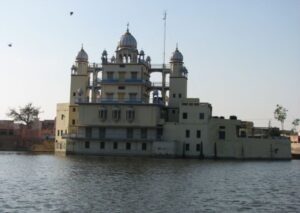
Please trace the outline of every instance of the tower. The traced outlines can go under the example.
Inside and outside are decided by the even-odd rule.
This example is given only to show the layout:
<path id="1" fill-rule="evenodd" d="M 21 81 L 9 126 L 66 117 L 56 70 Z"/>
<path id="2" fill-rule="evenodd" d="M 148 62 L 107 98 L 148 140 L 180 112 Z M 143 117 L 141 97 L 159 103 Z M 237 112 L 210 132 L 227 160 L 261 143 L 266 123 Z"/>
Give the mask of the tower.
<path id="1" fill-rule="evenodd" d="M 173 107 L 175 108 L 179 106 L 181 100 L 187 98 L 187 75 L 188 71 L 187 70 L 183 64 L 183 56 L 181 52 L 179 51 L 177 47 L 176 46 L 176 50 L 174 51 L 170 61 L 171 70 L 170 77 L 169 107 Z"/>
<path id="2" fill-rule="evenodd" d="M 137 42 L 133 35 L 130 33 L 128 27 L 126 32 L 122 35 L 118 43 L 117 48 L 115 52 L 116 55 L 111 58 L 110 63 L 107 59 L 107 53 L 103 54 L 102 59 L 102 70 L 101 93 L 101 98 L 100 102 L 115 103 L 149 103 L 150 83 L 149 78 L 149 74 L 150 62 L 151 60 L 149 56 L 145 57 L 145 54 L 143 50 L 139 52 L 137 48 Z"/>
<path id="3" fill-rule="evenodd" d="M 77 102 L 85 102 L 89 97 L 88 98 L 87 86 L 89 82 L 88 69 L 88 56 L 84 49 L 83 50 L 83 46 L 77 55 L 75 63 L 72 67 L 71 70 L 71 78 L 70 99 L 70 104 L 74 104 Z"/>

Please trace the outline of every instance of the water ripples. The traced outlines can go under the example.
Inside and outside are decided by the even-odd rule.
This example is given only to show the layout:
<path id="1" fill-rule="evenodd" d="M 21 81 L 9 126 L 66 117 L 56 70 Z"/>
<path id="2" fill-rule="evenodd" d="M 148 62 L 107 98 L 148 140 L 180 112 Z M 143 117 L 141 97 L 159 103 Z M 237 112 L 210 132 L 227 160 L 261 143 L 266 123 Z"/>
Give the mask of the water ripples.
<path id="1" fill-rule="evenodd" d="M 0 152 L 0 209 L 4 212 L 173 212 L 281 212 L 300 212 L 300 186 L 299 182 L 300 174 L 300 161 L 210 161 L 175 159 L 164 159 L 113 157 L 85 157 L 81 156 L 63 157 L 48 155 L 36 155 Z"/>

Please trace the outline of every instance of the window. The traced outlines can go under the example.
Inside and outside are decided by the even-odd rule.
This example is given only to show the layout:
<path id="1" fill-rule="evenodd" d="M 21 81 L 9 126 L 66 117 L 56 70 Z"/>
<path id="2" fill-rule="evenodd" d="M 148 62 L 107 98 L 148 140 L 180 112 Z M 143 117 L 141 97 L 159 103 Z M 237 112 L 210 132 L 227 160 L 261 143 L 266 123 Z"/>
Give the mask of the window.
<path id="1" fill-rule="evenodd" d="M 120 64 L 119 67 L 124 68 L 125 66 L 125 64 Z"/>
<path id="2" fill-rule="evenodd" d="M 173 98 L 176 98 L 176 94 L 173 94 Z"/>
<path id="3" fill-rule="evenodd" d="M 13 130 L 9 130 L 9 135 L 14 135 L 14 134 Z"/>
<path id="4" fill-rule="evenodd" d="M 125 97 L 125 93 L 123 92 L 119 92 L 118 95 L 118 101 L 124 101 Z"/>
<path id="5" fill-rule="evenodd" d="M 182 115 L 183 120 L 184 119 L 187 119 L 188 117 L 188 115 L 185 111 Z"/>
<path id="6" fill-rule="evenodd" d="M 72 125 L 75 125 L 75 121 L 76 120 L 72 119 Z"/>
<path id="7" fill-rule="evenodd" d="M 137 80 L 137 72 L 131 72 L 131 79 L 133 80 Z"/>
<path id="8" fill-rule="evenodd" d="M 115 73 L 111 72 L 107 72 L 107 80 L 113 80 L 113 76 L 114 78 L 113 74 Z"/>
<path id="9" fill-rule="evenodd" d="M 113 144 L 113 149 L 118 149 L 118 144 L 119 143 L 115 142 Z"/>
<path id="10" fill-rule="evenodd" d="M 105 142 L 100 142 L 100 149 L 105 149 Z"/>
<path id="11" fill-rule="evenodd" d="M 147 144 L 146 143 L 142 143 L 142 149 L 143 151 L 147 150 Z"/>
<path id="12" fill-rule="evenodd" d="M 103 127 L 101 127 L 97 130 L 99 130 L 99 138 L 101 139 L 105 138 L 106 134 L 106 129 Z"/>
<path id="13" fill-rule="evenodd" d="M 204 113 L 199 113 L 199 119 L 203 120 L 204 118 Z"/>
<path id="14" fill-rule="evenodd" d="M 190 144 L 185 144 L 185 150 L 188 151 L 190 150 Z"/>
<path id="15" fill-rule="evenodd" d="M 73 92 L 73 96 L 76 96 L 76 92 Z"/>
<path id="16" fill-rule="evenodd" d="M 196 151 L 200 151 L 200 144 L 196 144 Z"/>
<path id="17" fill-rule="evenodd" d="M 179 93 L 178 96 L 180 99 L 182 97 L 181 93 Z"/>
<path id="18" fill-rule="evenodd" d="M 137 93 L 129 93 L 129 100 L 132 101 L 136 101 L 137 99 Z"/>
<path id="19" fill-rule="evenodd" d="M 120 109 L 113 109 L 112 114 L 112 116 L 113 120 L 118 121 L 119 120 L 121 116 L 121 112 Z"/>
<path id="20" fill-rule="evenodd" d="M 190 136 L 190 130 L 186 130 L 185 134 L 186 138 L 189 138 Z"/>
<path id="21" fill-rule="evenodd" d="M 85 134 L 86 132 L 86 138 L 91 138 L 92 136 L 92 128 L 88 127 L 87 126 L 86 130 Z"/>
<path id="22" fill-rule="evenodd" d="M 76 112 L 76 108 L 72 108 L 72 111 L 75 112 Z"/>
<path id="23" fill-rule="evenodd" d="M 129 143 L 126 143 L 126 150 L 130 150 L 131 148 L 131 143 L 127 142 Z"/>
<path id="24" fill-rule="evenodd" d="M 63 131 L 62 129 L 60 134 L 61 134 L 62 137 L 63 135 Z"/>
<path id="25" fill-rule="evenodd" d="M 101 108 L 99 111 L 99 118 L 103 121 L 105 121 L 107 117 L 107 109 L 105 108 Z"/>
<path id="26" fill-rule="evenodd" d="M 197 130 L 196 136 L 197 138 L 201 138 L 201 130 Z"/>
<path id="27" fill-rule="evenodd" d="M 118 86 L 119 91 L 120 90 L 124 90 L 125 88 L 125 86 Z"/>
<path id="28" fill-rule="evenodd" d="M 61 120 L 63 120 L 65 116 L 63 113 L 61 116 Z"/>
<path id="29" fill-rule="evenodd" d="M 145 128 L 141 128 L 141 138 L 143 139 L 147 139 L 147 129 Z"/>
<path id="30" fill-rule="evenodd" d="M 113 93 L 106 93 L 106 96 L 107 100 L 113 100 Z"/>
<path id="31" fill-rule="evenodd" d="M 226 135 L 224 130 L 220 130 L 219 133 L 219 139 L 224 140 L 225 140 L 225 137 Z"/>
<path id="32" fill-rule="evenodd" d="M 163 133 L 163 129 L 161 128 L 157 128 L 156 134 L 156 138 L 157 140 L 161 140 Z"/>
<path id="33" fill-rule="evenodd" d="M 132 122 L 134 119 L 135 115 L 135 111 L 132 109 L 128 109 L 126 112 L 126 120 L 130 122 Z"/>
<path id="34" fill-rule="evenodd" d="M 90 148 L 90 142 L 89 141 L 85 141 L 85 148 L 88 149 Z"/>
<path id="35" fill-rule="evenodd" d="M 176 111 L 173 109 L 172 112 L 172 114 L 175 114 Z"/>
<path id="36" fill-rule="evenodd" d="M 125 72 L 119 72 L 119 79 L 120 81 L 124 81 L 125 79 Z"/>
<path id="37" fill-rule="evenodd" d="M 128 139 L 132 139 L 133 137 L 133 129 L 131 128 L 127 128 L 127 137 Z"/>
<path id="38" fill-rule="evenodd" d="M 57 130 L 57 136 L 61 135 L 60 134 L 60 130 Z"/>

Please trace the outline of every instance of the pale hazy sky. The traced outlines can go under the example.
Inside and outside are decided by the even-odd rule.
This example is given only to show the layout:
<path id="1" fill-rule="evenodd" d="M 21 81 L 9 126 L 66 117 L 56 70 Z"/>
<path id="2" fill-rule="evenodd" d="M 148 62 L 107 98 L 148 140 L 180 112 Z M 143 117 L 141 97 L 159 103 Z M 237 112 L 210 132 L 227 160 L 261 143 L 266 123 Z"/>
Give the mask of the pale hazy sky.
<path id="1" fill-rule="evenodd" d="M 274 119 L 273 114 L 276 104 L 280 104 L 289 109 L 285 127 L 290 128 L 292 120 L 300 116 L 300 0 L 188 0 L 182 1 L 168 0 L 164 1 L 158 0 L 145 1 L 139 0 L 116 0 L 112 1 L 72 0 L 0 0 L 0 55 L 1 67 L 0 88 L 1 92 L 0 119 L 7 119 L 6 115 L 8 108 L 22 106 L 30 102 L 44 110 L 40 117 L 44 119 L 54 119 L 56 111 L 56 103 L 69 102 L 70 70 L 82 43 L 89 56 L 89 61 L 99 63 L 102 51 L 106 49 L 110 57 L 115 50 L 120 36 L 125 32 L 127 22 L 130 22 L 130 30 L 137 40 L 139 49 L 143 48 L 146 54 L 151 56 L 153 63 L 162 63 L 163 41 L 163 11 L 167 10 L 167 37 L 166 56 L 168 61 L 177 43 L 184 56 L 184 61 L 189 71 L 188 90 L 188 97 L 199 97 L 201 102 L 210 102 L 213 107 L 213 114 L 220 116 L 236 115 L 241 119 L 254 121 L 257 126 L 267 126 L 270 119 L 273 126 L 280 126 Z M 69 11 L 74 11 L 74 15 L 69 17 Z M 7 47 L 10 42 L 14 43 L 12 47 Z"/>

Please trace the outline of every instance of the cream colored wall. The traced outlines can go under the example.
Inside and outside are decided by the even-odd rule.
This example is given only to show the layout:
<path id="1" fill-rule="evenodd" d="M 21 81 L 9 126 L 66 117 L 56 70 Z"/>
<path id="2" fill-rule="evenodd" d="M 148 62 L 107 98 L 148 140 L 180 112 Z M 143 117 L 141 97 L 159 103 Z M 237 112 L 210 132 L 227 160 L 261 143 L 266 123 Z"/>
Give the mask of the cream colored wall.
<path id="1" fill-rule="evenodd" d="M 222 158 L 227 158 L 248 159 L 291 159 L 291 154 L 290 145 L 288 140 L 280 139 L 266 139 L 244 138 L 240 138 L 235 140 L 229 141 L 228 140 L 224 141 L 217 141 L 216 143 L 217 157 Z"/>
<path id="2" fill-rule="evenodd" d="M 264 139 L 258 138 L 243 138 L 237 136 L 236 126 L 239 126 L 243 123 L 239 120 L 235 120 L 221 119 L 212 118 L 209 124 L 209 131 L 210 153 L 211 153 L 208 157 L 230 158 L 261 159 L 290 159 L 290 144 L 288 140 L 277 138 L 271 139 L 273 138 Z M 220 139 L 218 134 L 219 130 L 219 126 L 225 126 L 225 140 Z"/>
<path id="3" fill-rule="evenodd" d="M 178 107 L 181 101 L 187 97 L 187 79 L 183 77 L 175 77 L 177 78 L 170 77 L 170 83 L 169 100 L 169 106 L 172 107 Z M 173 94 L 177 95 L 175 96 L 177 97 L 173 98 Z M 179 94 L 181 94 L 181 98 L 179 98 Z"/>
<path id="4" fill-rule="evenodd" d="M 155 127 L 160 120 L 160 107 L 153 105 L 133 105 L 135 106 L 127 105 L 96 105 L 89 104 L 85 105 L 80 105 L 79 110 L 79 120 L 78 125 L 83 126 L 130 126 L 151 127 Z M 112 109 L 117 106 L 121 109 L 121 116 L 120 120 L 116 122 L 112 118 Z M 131 122 L 126 121 L 126 110 L 131 107 L 133 107 L 135 114 L 135 119 Z M 107 121 L 101 121 L 98 115 L 99 113 L 100 106 L 107 107 Z"/>
<path id="5" fill-rule="evenodd" d="M 105 149 L 100 149 L 100 141 L 89 141 L 90 143 L 90 148 L 85 148 L 85 141 L 76 141 L 76 143 L 74 143 L 70 142 L 68 146 L 69 153 L 83 154 L 100 155 L 126 155 L 130 156 L 134 155 L 141 156 L 148 156 L 152 155 L 152 143 L 150 142 L 145 142 L 147 145 L 147 150 L 142 150 L 142 143 L 140 142 L 133 142 L 135 141 L 130 142 L 131 144 L 131 148 L 130 150 L 126 150 L 126 142 L 118 142 L 118 149 L 113 149 L 113 141 L 105 142 Z"/>
<path id="6" fill-rule="evenodd" d="M 205 156 L 206 152 L 206 146 L 208 143 L 207 125 L 198 123 L 199 124 L 188 124 L 170 123 L 166 123 L 164 126 L 163 139 L 164 141 L 171 142 L 176 142 L 176 155 L 179 156 L 192 156 L 196 157 L 201 155 L 200 151 L 197 151 L 196 148 L 197 144 L 201 144 L 202 142 L 203 149 L 203 153 Z M 190 149 L 189 151 L 185 151 L 184 147 L 186 143 L 190 145 Z M 197 139 L 197 130 L 201 130 L 201 137 Z M 189 130 L 190 134 L 190 137 L 186 138 L 186 130 Z"/>
<path id="7" fill-rule="evenodd" d="M 197 99 L 191 99 L 196 101 L 189 101 L 189 99 L 185 99 L 187 100 L 182 100 L 179 107 L 179 122 L 184 124 L 185 123 L 194 123 L 199 124 L 197 123 L 205 124 L 203 123 L 208 124 L 208 122 L 211 117 L 211 110 L 208 104 L 204 103 L 199 103 L 199 100 Z M 187 113 L 188 117 L 187 119 L 183 119 L 183 113 Z M 204 113 L 204 119 L 200 119 L 200 113 Z"/>
<path id="8" fill-rule="evenodd" d="M 72 75 L 71 78 L 70 96 L 70 104 L 75 104 L 75 101 L 77 97 L 77 96 L 77 91 L 80 87 L 83 91 L 82 99 L 85 99 L 87 95 L 87 93 L 86 89 L 88 85 L 88 76 L 86 75 Z M 74 97 L 73 94 L 74 93 L 76 94 Z"/>
<path id="9" fill-rule="evenodd" d="M 142 95 L 142 92 L 141 85 L 128 85 L 120 83 L 121 84 L 115 85 L 107 85 L 103 86 L 102 94 L 102 98 L 105 99 L 107 99 L 106 93 L 114 93 L 114 95 L 113 99 L 118 99 L 118 93 L 125 93 L 125 99 L 128 100 L 129 100 L 129 93 L 137 93 L 137 99 L 141 99 Z M 125 86 L 125 89 L 120 90 L 119 88 L 118 90 L 118 86 Z"/>
<path id="10" fill-rule="evenodd" d="M 105 127 L 105 139 L 103 139 L 99 138 L 99 127 L 90 127 L 92 130 L 92 134 L 90 140 L 96 140 L 100 141 L 111 140 L 125 141 L 128 140 L 127 137 L 127 128 L 120 128 L 116 127 L 102 126 Z M 142 142 L 143 141 L 152 140 L 156 140 L 156 129 L 154 128 L 147 128 L 147 139 L 142 139 L 141 136 L 141 127 L 132 127 L 133 131 L 133 135 L 131 140 L 135 141 L 138 140 Z M 86 138 L 86 127 L 78 127 L 78 136 L 82 138 Z"/>
<path id="11" fill-rule="evenodd" d="M 60 133 L 66 134 L 68 133 L 69 117 L 69 105 L 68 103 L 65 103 L 61 104 L 57 104 L 56 123 L 55 143 L 55 152 L 65 152 L 66 150 L 66 139 L 62 138 L 62 134 Z M 59 134 L 58 136 L 58 132 L 59 130 Z"/>
<path id="12" fill-rule="evenodd" d="M 71 134 L 73 134 L 77 132 L 78 116 L 78 105 L 76 104 L 72 105 L 69 105 L 69 129 L 68 133 Z M 75 124 L 73 124 L 73 121 L 75 121 Z"/>

